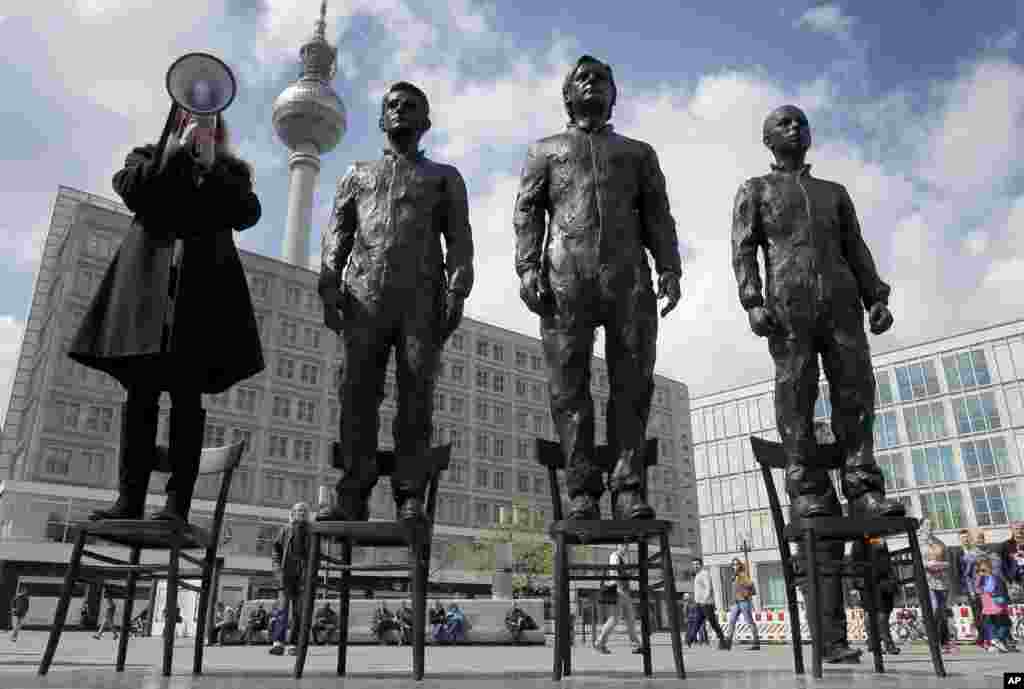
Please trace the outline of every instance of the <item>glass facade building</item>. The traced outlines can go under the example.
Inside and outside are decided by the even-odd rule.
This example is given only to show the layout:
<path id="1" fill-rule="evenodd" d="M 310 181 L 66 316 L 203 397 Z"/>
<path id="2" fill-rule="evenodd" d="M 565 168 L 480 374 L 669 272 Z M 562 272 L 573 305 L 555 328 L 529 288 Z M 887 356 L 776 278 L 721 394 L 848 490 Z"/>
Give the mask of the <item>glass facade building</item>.
<path id="1" fill-rule="evenodd" d="M 977 527 L 987 531 L 989 543 L 1007 538 L 1009 522 L 1024 518 L 1024 320 L 964 333 L 872 356 L 877 385 L 874 442 L 876 457 L 885 476 L 887 494 L 903 502 L 912 516 L 929 518 L 945 543 L 956 544 L 960 528 Z M 764 485 L 747 440 L 751 434 L 777 441 L 772 380 L 765 381 L 692 399 L 692 421 L 702 549 L 705 560 L 717 573 L 719 604 L 723 604 L 722 591 L 731 590 L 728 564 L 747 549 L 754 568 L 763 608 L 785 605 L 781 568 Z M 819 421 L 831 417 L 827 383 L 822 379 L 815 414 Z M 774 478 L 784 504 L 788 504 L 780 469 Z"/>

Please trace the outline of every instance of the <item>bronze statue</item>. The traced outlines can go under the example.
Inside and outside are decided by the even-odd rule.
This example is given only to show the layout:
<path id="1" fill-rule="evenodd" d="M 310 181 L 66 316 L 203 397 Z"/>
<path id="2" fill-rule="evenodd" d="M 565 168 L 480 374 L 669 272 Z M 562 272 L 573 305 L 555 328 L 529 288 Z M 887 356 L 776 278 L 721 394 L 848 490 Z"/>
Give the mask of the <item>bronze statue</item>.
<path id="1" fill-rule="evenodd" d="M 607 360 L 612 391 L 607 410 L 608 442 L 618 457 L 609 483 L 623 518 L 653 518 L 655 511 L 640 498 L 646 431 L 652 393 L 657 329 L 657 299 L 668 299 L 660 315 L 666 316 L 679 302 L 681 266 L 675 226 L 657 156 L 651 145 L 616 134 L 609 122 L 617 93 L 611 67 L 588 55 L 581 57 L 565 78 L 562 96 L 570 120 L 566 131 L 535 142 L 529 148 L 515 205 L 516 271 L 521 281 L 520 297 L 529 309 L 541 317 L 541 335 L 547 363 L 552 416 L 567 460 L 567 487 L 571 502 L 569 519 L 600 519 L 599 500 L 604 490 L 600 470 L 594 463 L 594 406 L 590 391 L 591 364 L 595 327 L 605 326 Z M 645 250 L 651 252 L 659 277 L 656 295 Z"/>
<path id="2" fill-rule="evenodd" d="M 776 367 L 775 402 L 778 431 L 787 456 L 786 485 L 791 502 L 792 519 L 842 515 L 842 510 L 826 468 L 815 464 L 817 443 L 813 419 L 819 379 L 819 353 L 830 385 L 832 409 L 831 430 L 846 460 L 842 473 L 843 492 L 849 503 L 851 517 L 903 516 L 903 505 L 884 497 L 884 480 L 873 454 L 874 395 L 875 386 L 869 346 L 864 329 L 864 311 L 868 310 L 871 332 L 879 335 L 891 327 L 893 318 L 887 306 L 890 288 L 879 276 L 870 252 L 863 239 L 852 201 L 843 185 L 811 177 L 805 158 L 812 140 L 808 121 L 801 109 L 788 105 L 770 112 L 763 125 L 763 141 L 776 158 L 770 174 L 748 180 L 739 188 L 734 205 L 732 232 L 733 263 L 741 301 L 754 334 L 767 338 Z M 856 661 L 860 654 L 848 647 L 841 585 L 837 576 L 822 580 L 827 657 L 832 662 Z M 766 276 L 764 294 L 757 259 L 758 248 L 763 252 Z M 841 559 L 842 546 L 825 545 L 823 555 Z"/>
<path id="3" fill-rule="evenodd" d="M 169 453 L 174 468 L 168 482 L 166 507 L 153 518 L 186 520 L 199 467 L 205 424 L 201 394 L 217 394 L 264 369 L 261 342 L 245 276 L 231 233 L 254 226 L 261 216 L 261 204 L 252 189 L 251 168 L 232 153 L 223 117 L 218 114 L 213 168 L 203 170 L 186 148 L 178 148 L 161 170 L 153 144 L 133 149 L 112 184 L 134 215 L 132 229 L 119 247 L 72 342 L 68 355 L 80 364 L 108 373 L 127 389 L 125 429 L 119 460 L 118 500 L 112 507 L 94 512 L 92 519 L 141 519 L 154 457 L 161 391 L 170 391 L 171 403 Z M 175 287 L 169 263 L 176 236 L 184 238 L 180 273 Z M 172 294 L 177 292 L 173 333 L 166 324 Z M 179 133 L 190 125 L 187 114 L 178 122 Z"/>
<path id="4" fill-rule="evenodd" d="M 404 81 L 394 84 L 384 96 L 379 126 L 388 139 L 382 160 L 355 163 L 338 183 L 333 213 L 322 242 L 322 264 L 319 286 L 326 326 L 340 334 L 345 348 L 340 388 L 341 420 L 340 437 L 345 469 L 337 488 L 337 504 L 317 515 L 319 520 L 367 520 L 367 500 L 378 477 L 375 463 L 381 395 L 390 350 L 396 351 L 398 401 L 394 432 L 396 468 L 391 482 L 400 519 L 421 519 L 427 476 L 422 460 L 429 450 L 435 381 L 444 342 L 458 326 L 473 283 L 473 248 L 465 183 L 455 167 L 428 160 L 417 145 L 430 126 L 428 97 L 418 88 Z M 439 240 L 445 238 L 444 254 Z"/>

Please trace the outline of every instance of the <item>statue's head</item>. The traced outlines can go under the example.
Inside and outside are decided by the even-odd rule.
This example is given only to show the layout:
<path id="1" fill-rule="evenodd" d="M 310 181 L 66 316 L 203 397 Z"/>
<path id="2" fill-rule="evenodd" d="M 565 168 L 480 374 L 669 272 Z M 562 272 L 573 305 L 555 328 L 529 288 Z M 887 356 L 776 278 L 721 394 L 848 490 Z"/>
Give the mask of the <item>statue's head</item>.
<path id="1" fill-rule="evenodd" d="M 309 521 L 309 506 L 304 502 L 299 502 L 294 504 L 291 510 L 290 518 L 292 523 L 303 523 Z"/>
<path id="2" fill-rule="evenodd" d="M 389 134 L 415 133 L 417 138 L 423 135 L 432 126 L 429 117 L 429 102 L 425 93 L 414 85 L 408 82 L 397 82 L 390 87 L 383 97 L 379 125 L 382 132 Z"/>
<path id="3" fill-rule="evenodd" d="M 610 120 L 617 96 L 617 89 L 611 67 L 605 63 L 589 55 L 582 55 L 564 79 L 562 91 L 564 106 L 571 122 L 576 120 L 576 113 L 587 111 L 603 113 L 604 120 Z"/>
<path id="4" fill-rule="evenodd" d="M 793 105 L 784 105 L 772 111 L 766 118 L 763 125 L 763 143 L 774 153 L 802 154 L 808 150 L 811 144 L 811 135 L 809 122 L 805 113 L 799 108 Z"/>

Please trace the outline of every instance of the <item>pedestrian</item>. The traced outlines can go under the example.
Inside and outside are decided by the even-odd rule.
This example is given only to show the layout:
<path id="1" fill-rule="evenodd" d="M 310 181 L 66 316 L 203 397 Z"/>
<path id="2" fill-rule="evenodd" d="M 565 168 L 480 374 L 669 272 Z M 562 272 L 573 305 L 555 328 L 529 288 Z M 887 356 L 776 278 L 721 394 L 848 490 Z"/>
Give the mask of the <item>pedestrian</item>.
<path id="1" fill-rule="evenodd" d="M 710 571 L 705 568 L 700 558 L 695 558 L 692 562 L 692 569 L 694 573 L 694 600 L 700 606 L 702 613 L 702 620 L 699 625 L 699 632 L 703 630 L 704 622 L 708 622 L 718 637 L 720 650 L 728 650 L 728 645 L 718 620 L 715 604 L 713 580 Z"/>
<path id="2" fill-rule="evenodd" d="M 230 633 L 237 631 L 239 627 L 237 613 L 235 608 L 231 606 L 225 606 L 222 612 L 222 620 L 216 624 L 215 631 L 218 645 L 223 646 L 225 640 Z"/>
<path id="3" fill-rule="evenodd" d="M 733 562 L 734 578 L 734 604 L 731 608 L 728 616 L 727 647 L 731 649 L 733 641 L 735 628 L 738 618 L 742 617 L 751 626 L 753 642 L 749 650 L 760 650 L 759 636 L 756 622 L 752 614 L 753 604 L 753 597 L 756 593 L 756 589 L 752 579 L 749 574 L 749 566 L 736 558 Z"/>
<path id="4" fill-rule="evenodd" d="M 303 501 L 294 505 L 291 511 L 289 524 L 283 527 L 273 545 L 272 561 L 274 570 L 278 580 L 278 606 L 280 611 L 278 626 L 273 632 L 273 644 L 269 652 L 274 655 L 283 655 L 286 640 L 289 655 L 295 655 L 295 645 L 300 625 L 300 614 L 301 588 L 306 564 L 309 512 L 308 505 Z"/>
<path id="5" fill-rule="evenodd" d="M 607 646 L 608 638 L 618 622 L 620 615 L 625 621 L 627 633 L 631 642 L 634 653 L 643 653 L 643 646 L 636 632 L 632 598 L 628 573 L 624 568 L 629 564 L 627 543 L 620 543 L 609 557 L 609 566 L 617 571 L 615 583 L 606 586 L 606 590 L 614 594 L 615 598 L 610 615 L 607 619 L 598 637 L 594 642 L 594 649 L 600 653 L 607 654 L 611 652 Z"/>
<path id="6" fill-rule="evenodd" d="M 16 595 L 12 598 L 11 605 L 12 631 L 10 637 L 11 642 L 16 642 L 29 607 L 29 595 L 25 587 L 19 586 Z"/>
<path id="7" fill-rule="evenodd" d="M 683 610 L 687 625 L 685 641 L 688 648 L 695 642 L 699 643 L 699 632 L 704 623 L 702 608 L 691 598 L 689 593 L 683 593 L 683 599 L 684 603 Z"/>
<path id="8" fill-rule="evenodd" d="M 108 588 L 105 595 L 104 612 L 103 620 L 100 627 L 94 637 L 96 639 L 100 639 L 106 630 L 110 629 L 113 635 L 114 639 L 118 639 L 118 631 L 114 623 L 116 608 L 111 592 Z"/>
<path id="9" fill-rule="evenodd" d="M 243 643 L 248 646 L 254 638 L 259 638 L 261 632 L 265 631 L 268 626 L 268 615 L 262 603 L 259 603 L 256 608 L 249 613 L 246 629 L 243 635 Z"/>
<path id="10" fill-rule="evenodd" d="M 975 587 L 981 601 L 982 619 L 986 642 L 985 646 L 988 651 L 993 652 L 1008 653 L 1009 649 L 1005 642 L 1010 632 L 1008 598 L 1006 588 L 1002 578 L 993 574 L 992 562 L 987 558 L 977 559 Z"/>
<path id="11" fill-rule="evenodd" d="M 940 642 L 945 653 L 951 653 L 958 649 L 952 642 L 948 622 L 948 578 L 949 564 L 944 543 L 936 539 L 928 543 L 926 547 L 925 569 L 930 599 L 938 629 Z"/>
<path id="12" fill-rule="evenodd" d="M 982 621 L 981 600 L 975 587 L 976 577 L 976 563 L 981 552 L 976 546 L 974 535 L 967 529 L 962 529 L 959 534 L 961 548 L 958 560 L 958 569 L 961 592 L 971 609 L 973 625 L 976 630 L 976 645 L 983 648 L 987 645 Z"/>

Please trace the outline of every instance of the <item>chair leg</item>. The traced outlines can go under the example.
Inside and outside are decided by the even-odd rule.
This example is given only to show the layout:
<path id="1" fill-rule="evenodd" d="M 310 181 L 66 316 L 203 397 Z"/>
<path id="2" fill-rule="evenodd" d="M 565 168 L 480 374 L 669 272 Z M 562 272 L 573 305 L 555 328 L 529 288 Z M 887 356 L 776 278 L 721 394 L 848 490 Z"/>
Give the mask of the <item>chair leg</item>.
<path id="1" fill-rule="evenodd" d="M 795 573 L 791 559 L 787 558 L 782 564 L 787 577 L 787 594 L 791 635 L 791 643 L 793 647 L 794 661 L 794 673 L 798 675 L 805 674 L 802 650 L 802 640 L 801 625 L 795 580 Z"/>
<path id="2" fill-rule="evenodd" d="M 552 681 L 560 681 L 562 677 L 562 656 L 563 652 L 562 631 L 562 610 L 561 606 L 562 582 L 567 575 L 562 564 L 562 557 L 565 544 L 564 539 L 561 535 L 557 535 L 555 540 L 554 567 L 554 588 L 553 592 L 554 598 L 554 644 Z"/>
<path id="3" fill-rule="evenodd" d="M 667 533 L 663 533 L 660 538 L 660 544 L 662 560 L 662 568 L 665 584 L 665 591 L 667 599 L 667 606 L 673 653 L 677 677 L 682 680 L 686 677 L 682 646 L 682 628 L 677 601 L 677 592 L 675 586 L 674 574 L 671 556 L 669 537 Z"/>
<path id="4" fill-rule="evenodd" d="M 128 573 L 126 585 L 126 595 L 122 613 L 121 632 L 118 642 L 115 670 L 122 673 L 125 664 L 128 640 L 130 634 L 133 609 L 137 583 L 139 575 L 137 570 L 133 570 Z M 138 565 L 140 561 L 141 548 L 136 546 L 131 548 L 129 561 L 130 565 Z"/>
<path id="5" fill-rule="evenodd" d="M 204 562 L 201 584 L 201 588 L 197 614 L 197 624 L 195 632 L 195 637 L 193 667 L 193 675 L 202 675 L 203 656 L 208 632 L 208 611 L 214 594 L 213 588 L 215 579 L 214 572 L 217 565 L 217 554 L 215 548 L 208 548 Z M 240 625 L 244 625 L 245 621 L 239 620 Z"/>
<path id="6" fill-rule="evenodd" d="M 412 576 L 413 620 L 413 674 L 415 682 L 422 680 L 424 675 L 425 655 L 426 594 L 426 584 L 428 563 L 425 559 L 427 552 L 425 544 L 417 542 L 413 544 L 412 554 L 413 558 Z"/>
<path id="7" fill-rule="evenodd" d="M 337 675 L 342 676 L 346 675 L 347 652 L 350 610 L 350 593 L 351 571 L 347 568 L 342 570 L 339 580 L 339 642 L 337 660 Z M 342 543 L 341 556 L 341 563 L 347 567 L 351 565 L 352 559 L 352 543 L 346 540 Z"/>
<path id="8" fill-rule="evenodd" d="M 817 560 L 815 531 L 807 528 L 804 532 L 804 543 L 807 562 L 808 614 L 809 625 L 812 638 L 812 673 L 815 678 L 821 678 L 823 674 L 823 649 L 824 613 L 822 605 L 819 577 L 820 573 Z"/>
<path id="9" fill-rule="evenodd" d="M 571 612 L 570 589 L 570 559 L 569 548 L 564 535 L 559 536 L 560 544 L 562 575 L 560 582 L 558 619 L 562 620 L 561 634 L 562 664 L 562 676 L 570 676 L 572 672 L 571 654 L 572 650 L 570 643 L 572 633 L 570 616 Z"/>
<path id="10" fill-rule="evenodd" d="M 937 676 L 946 677 L 946 672 L 941 654 L 936 616 L 932 607 L 918 538 L 915 528 L 907 530 L 909 544 L 913 560 L 915 590 L 919 592 L 918 596 L 927 633 L 930 652 L 934 669 Z M 942 623 L 946 624 L 944 618 Z"/>
<path id="11" fill-rule="evenodd" d="M 180 544 L 179 536 L 175 535 L 172 541 L 169 554 L 169 564 L 167 577 L 166 614 L 163 632 L 163 655 L 162 672 L 163 676 L 171 676 L 176 626 L 179 612 L 178 605 L 178 587 Z"/>
<path id="12" fill-rule="evenodd" d="M 863 607 L 865 616 L 865 630 L 869 643 L 874 643 L 873 653 L 874 669 L 876 673 L 884 673 L 884 664 L 882 656 L 882 643 L 881 630 L 878 619 L 878 612 L 880 608 L 880 594 L 876 578 L 879 573 L 879 563 L 875 548 L 870 548 L 868 573 L 864 578 L 865 583 Z"/>
<path id="13" fill-rule="evenodd" d="M 71 559 L 65 574 L 64 584 L 56 611 L 45 651 L 38 670 L 40 676 L 46 675 L 51 664 L 65 625 L 70 602 L 81 565 L 82 552 L 84 548 L 86 536 L 84 530 L 80 530 L 73 548 Z"/>
<path id="14" fill-rule="evenodd" d="M 648 544 L 646 540 L 641 540 L 638 545 L 640 628 L 642 651 L 643 671 L 645 676 L 650 677 L 652 673 L 650 637 L 651 629 L 649 603 L 649 581 Z"/>
<path id="15" fill-rule="evenodd" d="M 296 653 L 294 668 L 294 677 L 299 680 L 302 676 L 308 651 L 309 639 L 312 626 L 317 584 L 317 575 L 320 563 L 321 538 L 319 534 L 309 533 L 307 537 L 307 556 L 306 569 L 301 594 L 300 612 L 298 618 L 299 625 L 298 646 Z"/>

